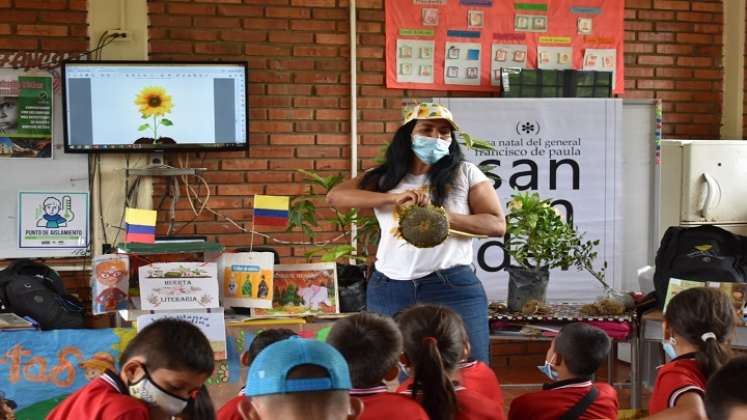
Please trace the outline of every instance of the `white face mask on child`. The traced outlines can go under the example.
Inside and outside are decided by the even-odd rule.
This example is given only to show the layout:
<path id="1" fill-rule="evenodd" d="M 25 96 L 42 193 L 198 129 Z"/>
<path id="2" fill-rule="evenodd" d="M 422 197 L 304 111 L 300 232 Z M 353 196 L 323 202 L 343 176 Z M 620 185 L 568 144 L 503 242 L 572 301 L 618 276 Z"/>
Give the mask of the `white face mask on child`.
<path id="1" fill-rule="evenodd" d="M 139 399 L 149 404 L 156 406 L 169 416 L 174 416 L 182 412 L 190 400 L 181 398 L 170 393 L 158 386 L 151 378 L 144 366 L 143 367 L 145 374 L 140 380 L 128 386 L 129 392 L 132 397 Z"/>

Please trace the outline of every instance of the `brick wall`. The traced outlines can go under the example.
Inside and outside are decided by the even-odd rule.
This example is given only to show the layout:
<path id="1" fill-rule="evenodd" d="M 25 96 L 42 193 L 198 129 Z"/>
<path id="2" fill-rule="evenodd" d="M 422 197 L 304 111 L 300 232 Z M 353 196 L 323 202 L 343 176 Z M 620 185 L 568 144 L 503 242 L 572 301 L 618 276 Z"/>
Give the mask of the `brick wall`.
<path id="1" fill-rule="evenodd" d="M 349 172 L 349 78 L 348 13 L 346 0 L 243 0 L 173 1 L 156 0 L 149 3 L 151 26 L 150 59 L 236 59 L 249 61 L 250 87 L 251 148 L 249 152 L 211 154 L 199 157 L 200 166 L 211 168 L 206 177 L 211 182 L 211 206 L 248 228 L 250 224 L 251 195 L 257 193 L 291 195 L 303 193 L 302 177 L 294 170 L 300 168 L 326 173 Z M 719 137 L 722 75 L 720 65 L 722 22 L 721 1 L 626 0 L 625 19 L 626 98 L 658 98 L 663 100 L 666 138 L 715 138 Z M 358 4 L 358 96 L 360 145 L 359 152 L 364 167 L 371 166 L 371 159 L 399 125 L 400 109 L 405 98 L 441 96 L 444 92 L 391 90 L 384 87 L 384 0 L 359 0 Z M 182 231 L 187 233 L 209 235 L 229 246 L 246 246 L 250 237 L 213 215 L 206 214 Z M 279 247 L 284 261 L 301 260 L 305 247 Z M 186 202 L 179 202 L 177 221 L 191 220 L 193 216 Z M 288 240 L 304 240 L 300 233 L 274 233 L 277 238 Z M 468 93 L 451 92 L 451 96 L 474 96 Z"/>

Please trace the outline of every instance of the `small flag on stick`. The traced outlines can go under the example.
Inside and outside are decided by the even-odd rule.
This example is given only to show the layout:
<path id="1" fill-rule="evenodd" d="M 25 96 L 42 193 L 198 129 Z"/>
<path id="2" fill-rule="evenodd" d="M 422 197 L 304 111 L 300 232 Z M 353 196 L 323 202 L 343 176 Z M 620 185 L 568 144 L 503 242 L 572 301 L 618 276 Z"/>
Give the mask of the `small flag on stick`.
<path id="1" fill-rule="evenodd" d="M 254 215 L 253 224 L 257 225 L 280 226 L 287 226 L 289 214 L 289 197 L 285 196 L 254 195 Z"/>
<path id="2" fill-rule="evenodd" d="M 129 243 L 155 243 L 155 231 L 157 211 L 153 210 L 126 208 L 125 216 L 126 228 L 126 233 L 125 240 Z"/>

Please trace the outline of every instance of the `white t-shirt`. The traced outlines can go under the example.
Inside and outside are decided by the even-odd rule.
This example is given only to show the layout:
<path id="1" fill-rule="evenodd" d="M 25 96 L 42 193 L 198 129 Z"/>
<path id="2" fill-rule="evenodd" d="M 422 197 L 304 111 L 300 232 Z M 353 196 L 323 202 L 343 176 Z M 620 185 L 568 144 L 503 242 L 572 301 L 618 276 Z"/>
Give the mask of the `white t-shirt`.
<path id="1" fill-rule="evenodd" d="M 376 269 L 390 279 L 409 280 L 420 278 L 436 271 L 460 265 L 468 265 L 472 263 L 473 257 L 472 239 L 450 234 L 444 242 L 434 248 L 418 248 L 400 238 L 396 238 L 392 233 L 397 226 L 393 213 L 394 206 L 385 206 L 373 209 L 382 231 L 377 253 Z M 458 214 L 471 214 L 468 200 L 470 187 L 489 180 L 476 165 L 468 162 L 462 162 L 452 186 L 444 203 L 445 210 Z M 397 186 L 388 192 L 394 193 L 420 189 L 429 185 L 427 174 L 417 175 L 407 174 Z"/>

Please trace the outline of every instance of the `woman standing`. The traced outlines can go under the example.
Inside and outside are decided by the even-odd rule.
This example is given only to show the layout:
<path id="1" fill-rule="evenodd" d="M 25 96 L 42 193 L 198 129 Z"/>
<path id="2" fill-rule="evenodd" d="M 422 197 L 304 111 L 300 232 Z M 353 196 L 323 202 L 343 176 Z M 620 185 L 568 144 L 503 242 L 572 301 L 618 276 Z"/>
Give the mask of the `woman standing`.
<path id="1" fill-rule="evenodd" d="M 381 229 L 374 274 L 368 279 L 367 304 L 369 311 L 392 315 L 404 308 L 417 303 L 433 303 L 446 305 L 461 315 L 469 335 L 473 358 L 489 363 L 487 299 L 482 285 L 472 269 L 473 251 L 471 238 L 452 234 L 441 244 L 432 248 L 416 248 L 393 234 L 398 224 L 394 211 L 396 206 L 432 204 L 446 208 L 450 228 L 464 232 L 495 237 L 504 235 L 505 229 L 505 218 L 497 195 L 487 177 L 473 164 L 465 161 L 454 132 L 457 128 L 450 111 L 441 105 L 433 103 L 422 103 L 409 112 L 387 150 L 385 163 L 337 186 L 326 195 L 328 203 L 337 208 L 373 208 Z"/>

